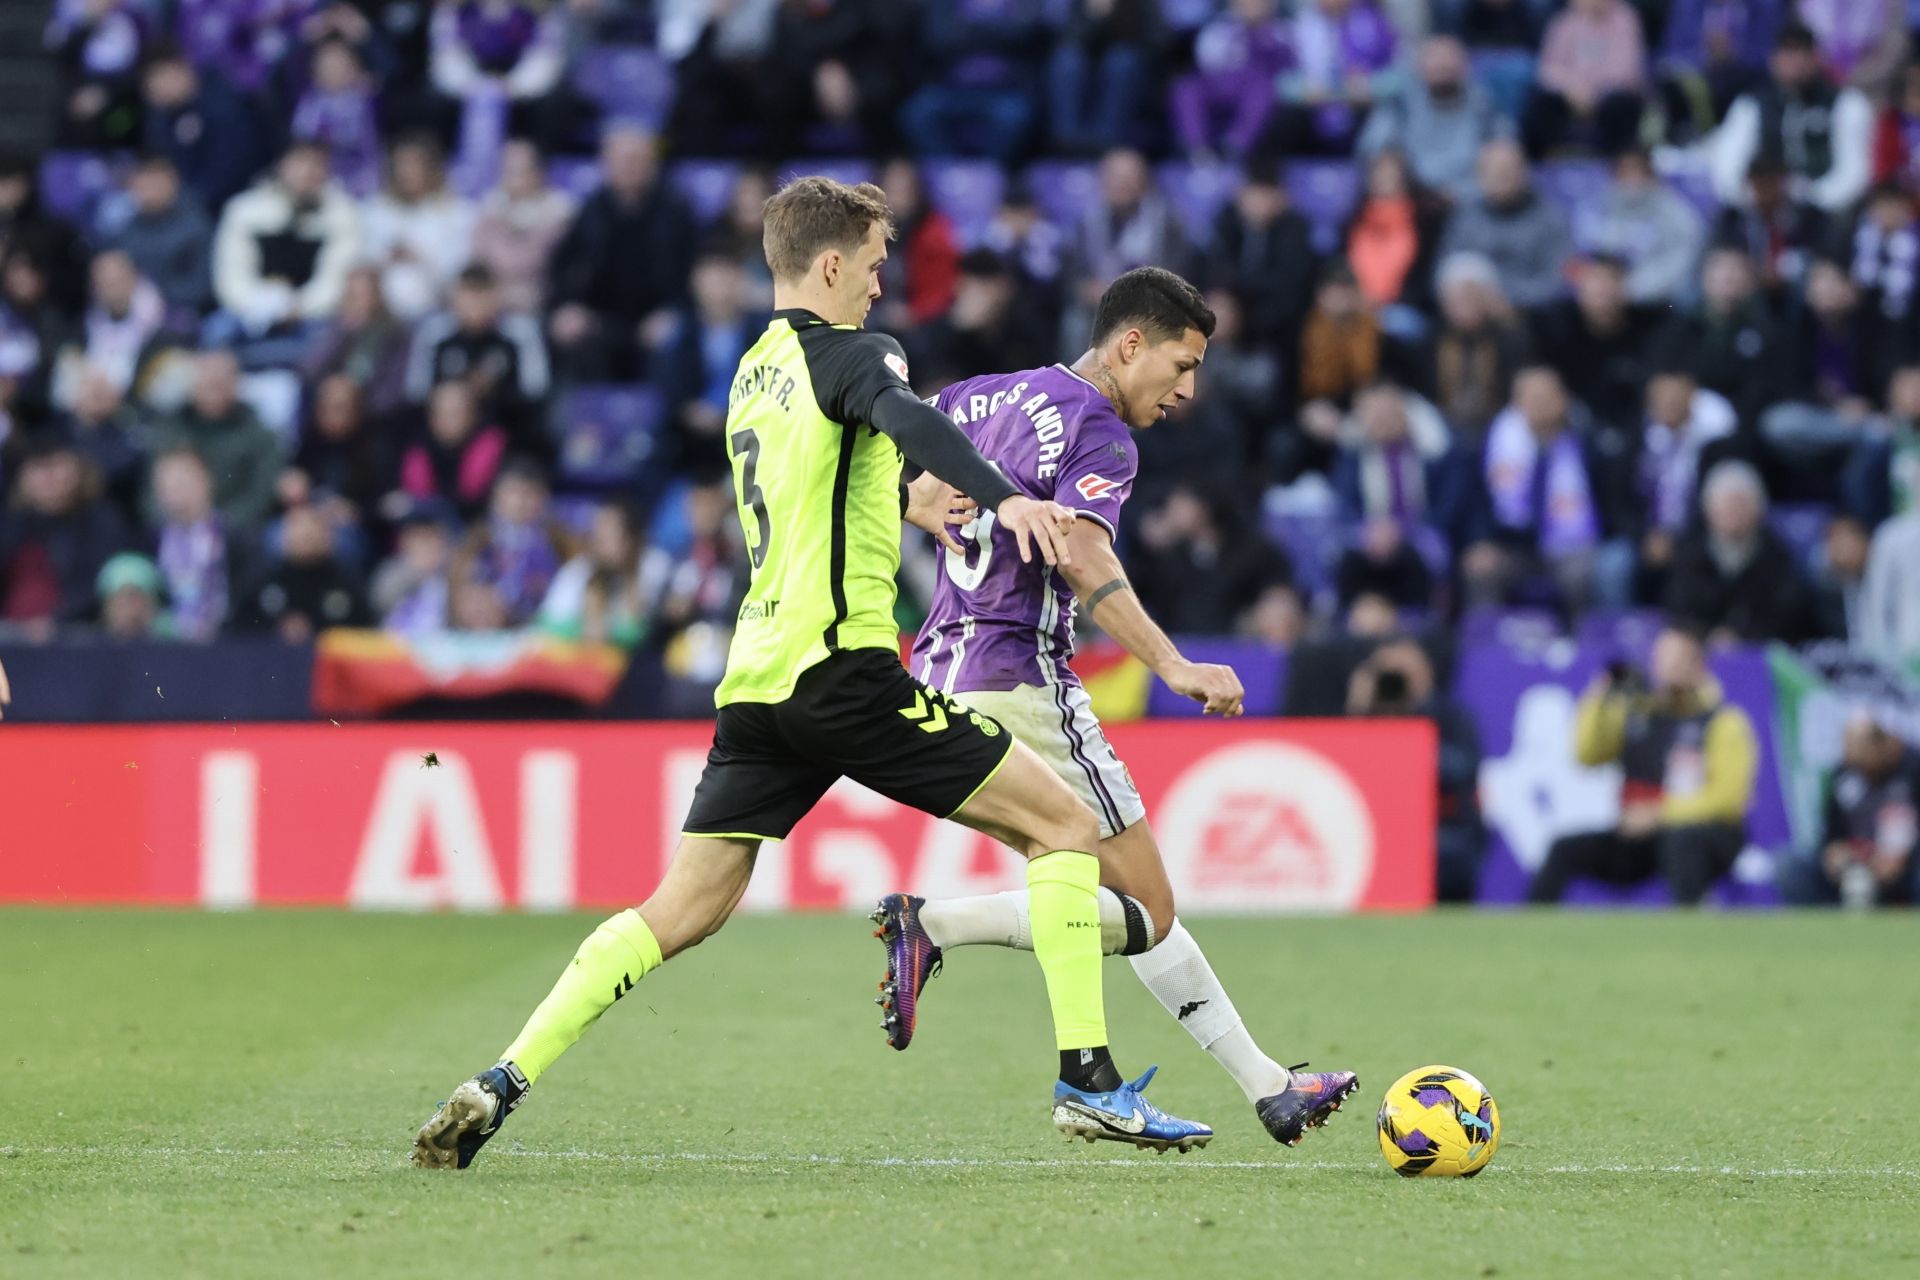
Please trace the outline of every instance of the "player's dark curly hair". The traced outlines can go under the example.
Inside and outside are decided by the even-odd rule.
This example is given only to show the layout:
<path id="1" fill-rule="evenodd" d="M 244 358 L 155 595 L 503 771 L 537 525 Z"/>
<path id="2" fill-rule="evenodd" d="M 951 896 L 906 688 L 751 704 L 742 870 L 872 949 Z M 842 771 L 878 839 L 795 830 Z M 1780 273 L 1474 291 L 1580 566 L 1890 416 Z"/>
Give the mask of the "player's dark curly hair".
<path id="1" fill-rule="evenodd" d="M 1153 343 L 1176 339 L 1188 329 L 1198 330 L 1204 337 L 1212 337 L 1217 319 L 1196 287 L 1176 273 L 1159 267 L 1145 266 L 1126 271 L 1107 288 L 1096 307 L 1091 338 L 1095 347 L 1121 329 L 1137 327 Z"/>

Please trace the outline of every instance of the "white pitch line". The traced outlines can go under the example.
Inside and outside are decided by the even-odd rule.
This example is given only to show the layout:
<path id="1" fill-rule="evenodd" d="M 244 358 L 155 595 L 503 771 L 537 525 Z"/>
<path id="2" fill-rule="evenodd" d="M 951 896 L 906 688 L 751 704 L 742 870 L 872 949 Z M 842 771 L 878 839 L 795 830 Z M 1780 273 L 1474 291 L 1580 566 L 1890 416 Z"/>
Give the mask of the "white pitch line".
<path id="1" fill-rule="evenodd" d="M 1150 1170 L 1177 1167 L 1242 1170 L 1326 1172 L 1376 1169 L 1375 1163 L 1314 1160 L 1218 1160 L 1197 1153 L 1191 1160 L 927 1157 L 858 1157 L 822 1154 L 788 1155 L 769 1153 L 660 1152 L 656 1153 L 506 1148 L 496 1153 L 504 1157 L 660 1166 L 688 1163 L 781 1168 L 838 1167 L 908 1169 L 1051 1169 Z M 1920 1178 L 1920 1168 L 1898 1167 L 1861 1168 L 1783 1167 L 1750 1168 L 1683 1164 L 1655 1165 L 1557 1165 L 1540 1168 L 1495 1164 L 1488 1171 L 1508 1177 L 1627 1175 L 1672 1175 L 1747 1178 Z M 356 1149 L 339 1147 L 256 1149 L 216 1147 L 69 1146 L 0 1147 L 0 1158 L 24 1155 L 95 1158 L 135 1156 L 173 1159 L 226 1158 L 293 1158 L 332 1153 L 354 1153 Z"/>

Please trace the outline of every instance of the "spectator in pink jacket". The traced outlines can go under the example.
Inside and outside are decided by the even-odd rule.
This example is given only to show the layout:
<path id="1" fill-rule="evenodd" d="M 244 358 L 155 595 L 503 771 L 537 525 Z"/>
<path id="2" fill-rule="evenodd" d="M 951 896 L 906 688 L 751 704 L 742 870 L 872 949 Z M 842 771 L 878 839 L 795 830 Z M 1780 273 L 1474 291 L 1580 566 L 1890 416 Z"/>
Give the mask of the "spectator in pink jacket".
<path id="1" fill-rule="evenodd" d="M 1570 143 L 1584 144 L 1611 156 L 1634 142 L 1642 113 L 1646 55 L 1640 17 L 1626 0 L 1574 0 L 1548 26 L 1539 61 L 1538 83 L 1524 115 L 1523 136 L 1535 158 Z"/>
<path id="2" fill-rule="evenodd" d="M 568 194 L 547 184 L 542 154 L 534 141 L 518 139 L 507 142 L 503 152 L 498 185 L 483 199 L 472 237 L 472 262 L 489 267 L 499 284 L 502 306 L 507 312 L 534 315 L 541 314 L 548 258 L 571 222 L 576 204 Z"/>

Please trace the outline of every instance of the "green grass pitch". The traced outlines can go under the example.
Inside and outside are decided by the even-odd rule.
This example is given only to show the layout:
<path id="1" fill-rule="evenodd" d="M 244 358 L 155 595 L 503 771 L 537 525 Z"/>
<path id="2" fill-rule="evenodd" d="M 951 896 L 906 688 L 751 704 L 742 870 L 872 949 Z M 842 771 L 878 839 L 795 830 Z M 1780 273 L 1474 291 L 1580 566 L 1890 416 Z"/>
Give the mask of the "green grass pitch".
<path id="1" fill-rule="evenodd" d="M 1039 974 L 1029 957 L 982 948 L 957 951 L 926 994 L 920 1037 L 904 1055 L 884 1048 L 872 997 L 881 951 L 854 918 L 747 918 L 642 983 L 554 1069 L 470 1173 L 426 1175 L 406 1165 L 412 1132 L 442 1096 L 507 1041 L 594 919 L 50 912 L 0 911 L 0 1039 L 8 1095 L 0 1111 L 0 1276 L 850 1276 L 1920 1276 L 1920 934 L 1912 917 L 1452 914 L 1425 917 L 1192 922 L 1256 1035 L 1277 1057 L 1358 1069 L 1363 1091 L 1347 1111 L 1292 1152 L 1268 1140 L 1232 1085 L 1115 960 L 1107 968 L 1111 1030 L 1123 1070 L 1163 1064 L 1152 1096 L 1219 1129 L 1210 1149 L 1184 1157 L 1063 1143 L 1046 1122 L 1053 1059 Z M 1382 1088 L 1401 1072 L 1432 1061 L 1474 1070 L 1502 1104 L 1503 1148 L 1481 1179 L 1402 1181 L 1379 1158 L 1371 1118 Z"/>

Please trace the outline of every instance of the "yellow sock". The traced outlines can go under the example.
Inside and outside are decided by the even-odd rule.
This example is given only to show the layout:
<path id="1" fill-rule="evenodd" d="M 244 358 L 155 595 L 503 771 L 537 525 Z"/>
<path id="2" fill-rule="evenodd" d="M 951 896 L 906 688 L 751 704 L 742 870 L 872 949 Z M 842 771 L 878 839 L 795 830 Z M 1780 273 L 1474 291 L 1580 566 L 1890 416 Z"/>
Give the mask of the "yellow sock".
<path id="1" fill-rule="evenodd" d="M 1098 903 L 1099 862 L 1094 855 L 1074 851 L 1055 851 L 1030 860 L 1027 868 L 1032 944 L 1044 976 L 1055 1024 L 1057 1047 L 1061 1051 L 1106 1045 L 1102 977 L 1102 940 Z"/>
<path id="2" fill-rule="evenodd" d="M 511 1045 L 501 1054 L 501 1060 L 514 1062 L 530 1084 L 579 1039 L 587 1028 L 647 973 L 662 963 L 661 947 L 637 910 L 628 909 L 604 921 L 580 946 L 573 959 Z"/>

